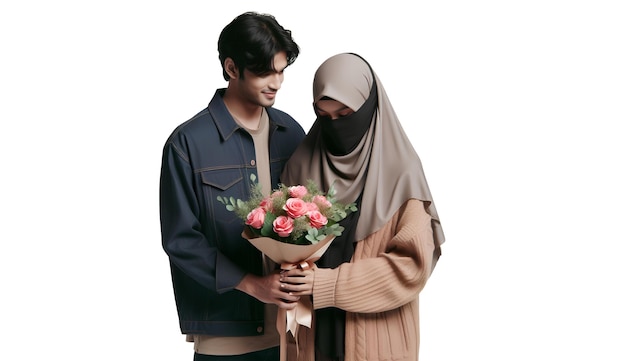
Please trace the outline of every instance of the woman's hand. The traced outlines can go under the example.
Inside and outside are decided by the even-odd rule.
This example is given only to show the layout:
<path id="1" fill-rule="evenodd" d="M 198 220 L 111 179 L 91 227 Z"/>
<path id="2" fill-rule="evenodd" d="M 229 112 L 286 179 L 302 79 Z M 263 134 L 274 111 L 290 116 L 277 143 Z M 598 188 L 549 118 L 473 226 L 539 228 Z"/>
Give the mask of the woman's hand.
<path id="1" fill-rule="evenodd" d="M 281 289 L 285 291 L 292 296 L 300 296 L 311 295 L 313 292 L 313 287 L 315 275 L 315 271 L 318 267 L 314 264 L 311 264 L 311 266 L 304 269 L 298 267 L 288 270 L 281 270 L 280 277 Z"/>

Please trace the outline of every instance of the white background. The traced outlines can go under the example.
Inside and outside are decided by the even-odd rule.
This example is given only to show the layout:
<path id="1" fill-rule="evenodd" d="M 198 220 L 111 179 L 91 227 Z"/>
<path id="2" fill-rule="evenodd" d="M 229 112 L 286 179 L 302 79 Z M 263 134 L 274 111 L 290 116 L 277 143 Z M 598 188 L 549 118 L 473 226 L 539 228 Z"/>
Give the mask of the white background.
<path id="1" fill-rule="evenodd" d="M 160 245 L 158 190 L 161 148 L 172 129 L 206 106 L 216 88 L 225 86 L 215 48 L 220 29 L 246 9 L 270 13 L 292 32 L 303 52 L 288 70 L 275 106 L 292 114 L 307 131 L 312 123 L 311 88 L 313 72 L 324 59 L 339 52 L 356 52 L 368 59 L 382 80 L 394 107 L 422 160 L 447 238 L 442 257 L 421 297 L 422 333 L 421 360 L 625 360 L 626 313 L 624 245 L 625 192 L 623 123 L 626 119 L 626 13 L 621 1 L 495 1 L 308 1 L 57 1 L 3 2 L 0 6 L 1 197 L 0 260 L 0 360 L 32 360 L 50 357 L 61 360 L 192 360 L 192 348 L 179 333 L 167 258 Z"/>

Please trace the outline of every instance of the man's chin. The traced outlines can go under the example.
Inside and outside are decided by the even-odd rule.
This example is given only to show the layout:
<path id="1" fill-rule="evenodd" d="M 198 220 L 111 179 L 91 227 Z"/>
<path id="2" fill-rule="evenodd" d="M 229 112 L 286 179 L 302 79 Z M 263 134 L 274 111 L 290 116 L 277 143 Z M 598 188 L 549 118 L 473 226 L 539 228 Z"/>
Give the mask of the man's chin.
<path id="1" fill-rule="evenodd" d="M 274 99 L 271 100 L 265 99 L 261 102 L 260 102 L 263 107 L 270 107 L 274 105 L 275 101 Z"/>

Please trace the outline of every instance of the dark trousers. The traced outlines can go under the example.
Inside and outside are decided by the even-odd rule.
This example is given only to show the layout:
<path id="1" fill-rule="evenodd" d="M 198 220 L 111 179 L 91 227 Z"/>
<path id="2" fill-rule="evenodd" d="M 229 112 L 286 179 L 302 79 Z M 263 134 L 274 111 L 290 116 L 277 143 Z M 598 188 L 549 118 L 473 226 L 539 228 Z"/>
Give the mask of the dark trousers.
<path id="1" fill-rule="evenodd" d="M 248 353 L 240 355 L 224 356 L 210 355 L 206 355 L 194 353 L 194 361 L 279 361 L 280 357 L 280 351 L 279 347 L 274 347 L 269 349 Z"/>

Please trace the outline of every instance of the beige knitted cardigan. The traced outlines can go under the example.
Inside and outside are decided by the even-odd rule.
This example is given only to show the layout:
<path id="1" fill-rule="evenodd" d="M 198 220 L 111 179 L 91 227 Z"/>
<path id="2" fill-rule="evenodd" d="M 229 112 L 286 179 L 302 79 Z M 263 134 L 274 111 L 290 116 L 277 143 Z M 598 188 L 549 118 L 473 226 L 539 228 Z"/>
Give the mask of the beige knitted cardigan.
<path id="1" fill-rule="evenodd" d="M 347 311 L 345 337 L 346 361 L 418 360 L 419 344 L 419 307 L 418 298 L 430 275 L 434 246 L 430 215 L 426 212 L 422 201 L 411 199 L 405 203 L 383 227 L 363 240 L 358 242 L 351 262 L 343 264 L 335 269 L 316 269 L 313 293 L 314 308 L 337 307 Z M 288 360 L 313 360 L 314 331 L 303 326 L 298 333 L 300 350 L 297 354 L 293 342 L 288 348 Z"/>

